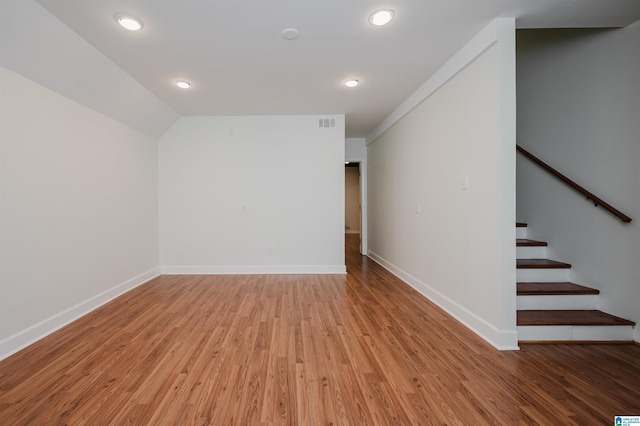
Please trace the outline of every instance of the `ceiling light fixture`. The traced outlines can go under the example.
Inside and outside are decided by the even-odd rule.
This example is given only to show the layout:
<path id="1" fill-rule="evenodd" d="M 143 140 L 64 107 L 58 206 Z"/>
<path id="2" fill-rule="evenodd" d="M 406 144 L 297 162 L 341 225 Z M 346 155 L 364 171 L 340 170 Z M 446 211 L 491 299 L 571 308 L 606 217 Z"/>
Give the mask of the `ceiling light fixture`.
<path id="1" fill-rule="evenodd" d="M 383 9 L 373 12 L 369 17 L 369 21 L 372 25 L 377 26 L 382 26 L 387 24 L 393 19 L 394 15 L 394 11 L 390 9 Z"/>
<path id="2" fill-rule="evenodd" d="M 128 14 L 117 14 L 116 17 L 117 22 L 123 27 L 127 29 L 127 30 L 136 31 L 141 29 L 143 25 L 142 21 L 138 18 L 132 15 Z"/>
<path id="3" fill-rule="evenodd" d="M 290 40 L 294 40 L 299 37 L 299 32 L 297 29 L 293 28 L 287 28 L 282 31 L 282 35 L 284 39 Z"/>
<path id="4" fill-rule="evenodd" d="M 357 86 L 359 84 L 358 80 L 352 79 L 345 82 L 345 86 L 352 88 Z"/>
<path id="5" fill-rule="evenodd" d="M 179 88 L 186 89 L 190 88 L 192 84 L 186 81 L 177 81 L 176 84 Z"/>

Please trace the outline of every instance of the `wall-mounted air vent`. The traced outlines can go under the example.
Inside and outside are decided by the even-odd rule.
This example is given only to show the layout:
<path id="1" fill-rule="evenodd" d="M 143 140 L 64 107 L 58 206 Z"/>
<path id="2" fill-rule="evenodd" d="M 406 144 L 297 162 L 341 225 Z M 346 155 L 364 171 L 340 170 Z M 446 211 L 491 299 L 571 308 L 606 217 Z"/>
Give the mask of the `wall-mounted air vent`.
<path id="1" fill-rule="evenodd" d="M 335 128 L 335 118 L 320 118 L 319 121 L 319 128 Z"/>

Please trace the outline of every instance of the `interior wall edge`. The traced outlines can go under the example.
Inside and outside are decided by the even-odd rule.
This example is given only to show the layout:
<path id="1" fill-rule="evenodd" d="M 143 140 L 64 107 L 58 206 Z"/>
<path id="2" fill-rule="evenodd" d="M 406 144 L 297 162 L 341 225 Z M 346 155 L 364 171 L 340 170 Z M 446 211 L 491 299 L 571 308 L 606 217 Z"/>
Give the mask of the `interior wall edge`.
<path id="1" fill-rule="evenodd" d="M 473 61 L 498 41 L 498 24 L 504 20 L 510 21 L 514 18 L 496 18 L 470 41 L 412 94 L 404 101 L 366 137 L 366 146 L 371 143 L 388 129 L 410 112 L 418 105 L 430 96 Z"/>
<path id="2" fill-rule="evenodd" d="M 0 65 L 61 95 L 132 128 L 154 139 L 161 137 L 178 119 L 180 115 L 101 52 L 54 16 L 40 4 L 32 0 L 1 2 L 0 23 Z"/>

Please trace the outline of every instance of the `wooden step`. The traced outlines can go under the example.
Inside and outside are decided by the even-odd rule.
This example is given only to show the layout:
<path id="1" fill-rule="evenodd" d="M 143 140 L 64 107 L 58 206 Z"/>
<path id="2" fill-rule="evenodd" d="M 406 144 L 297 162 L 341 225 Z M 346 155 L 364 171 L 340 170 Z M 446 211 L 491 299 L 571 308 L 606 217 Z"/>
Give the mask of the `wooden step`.
<path id="1" fill-rule="evenodd" d="M 599 290 L 583 286 L 569 282 L 523 282 L 521 283 L 517 283 L 517 295 L 522 296 L 571 295 L 599 295 Z"/>
<path id="2" fill-rule="evenodd" d="M 566 269 L 571 268 L 571 265 L 563 262 L 560 262 L 548 259 L 517 259 L 517 269 Z"/>
<path id="3" fill-rule="evenodd" d="M 525 310 L 517 312 L 517 326 L 560 326 L 564 325 L 583 326 L 634 326 L 636 323 L 603 312 L 598 310 Z"/>
<path id="4" fill-rule="evenodd" d="M 548 245 L 547 242 L 533 240 L 527 239 L 516 239 L 516 246 L 519 247 L 545 247 Z"/>
<path id="5" fill-rule="evenodd" d="M 520 238 L 523 239 L 527 237 L 527 224 L 525 223 L 516 223 L 516 238 Z"/>

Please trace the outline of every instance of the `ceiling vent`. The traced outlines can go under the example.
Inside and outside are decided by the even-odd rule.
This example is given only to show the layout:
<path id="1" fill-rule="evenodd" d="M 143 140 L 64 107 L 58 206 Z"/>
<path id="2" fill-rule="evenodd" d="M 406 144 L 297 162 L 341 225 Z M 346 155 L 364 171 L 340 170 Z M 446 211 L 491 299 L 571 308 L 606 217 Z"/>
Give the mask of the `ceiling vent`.
<path id="1" fill-rule="evenodd" d="M 319 121 L 319 128 L 335 128 L 335 118 L 320 118 Z"/>

